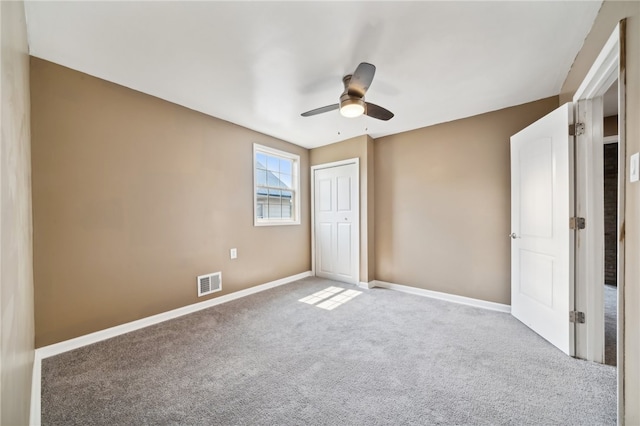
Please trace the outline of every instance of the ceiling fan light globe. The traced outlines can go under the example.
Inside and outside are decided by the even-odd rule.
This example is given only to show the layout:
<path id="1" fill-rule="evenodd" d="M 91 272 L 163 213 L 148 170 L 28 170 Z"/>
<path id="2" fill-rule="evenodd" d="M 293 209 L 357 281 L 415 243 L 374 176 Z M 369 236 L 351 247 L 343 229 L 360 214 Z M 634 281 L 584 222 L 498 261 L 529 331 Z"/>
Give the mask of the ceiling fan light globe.
<path id="1" fill-rule="evenodd" d="M 352 118 L 357 117 L 363 114 L 365 110 L 364 102 L 360 100 L 347 100 L 343 101 L 340 107 L 340 111 L 343 116 L 348 118 Z"/>

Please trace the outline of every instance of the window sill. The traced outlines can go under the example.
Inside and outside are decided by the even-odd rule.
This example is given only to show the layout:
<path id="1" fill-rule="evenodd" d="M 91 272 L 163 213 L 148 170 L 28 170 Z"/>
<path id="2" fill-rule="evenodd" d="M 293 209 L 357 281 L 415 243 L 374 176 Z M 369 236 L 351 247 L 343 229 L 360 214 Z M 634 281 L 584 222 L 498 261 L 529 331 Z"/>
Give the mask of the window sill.
<path id="1" fill-rule="evenodd" d="M 300 225 L 300 221 L 254 221 L 254 226 L 258 227 L 267 226 L 279 226 L 296 225 Z"/>

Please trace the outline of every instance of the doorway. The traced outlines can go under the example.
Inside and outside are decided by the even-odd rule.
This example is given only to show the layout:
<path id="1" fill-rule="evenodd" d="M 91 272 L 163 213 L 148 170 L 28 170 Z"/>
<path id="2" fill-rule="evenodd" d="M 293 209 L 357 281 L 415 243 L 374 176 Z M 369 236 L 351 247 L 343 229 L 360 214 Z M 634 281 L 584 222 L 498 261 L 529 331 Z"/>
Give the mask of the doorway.
<path id="1" fill-rule="evenodd" d="M 584 124 L 583 131 L 576 136 L 576 169 L 580 170 L 576 177 L 576 214 L 587 219 L 589 226 L 582 230 L 581 241 L 576 247 L 576 275 L 576 311 L 585 311 L 591 320 L 576 326 L 576 357 L 605 364 L 613 356 L 612 349 L 607 355 L 606 338 L 611 342 L 613 333 L 606 333 L 606 319 L 610 319 L 608 326 L 610 331 L 615 330 L 615 347 L 616 351 L 618 419 L 624 411 L 624 307 L 625 288 L 624 271 L 625 267 L 624 216 L 626 172 L 625 115 L 625 36 L 626 20 L 621 20 L 607 41 L 573 98 L 577 108 L 577 120 Z M 612 194 L 604 190 L 605 156 L 605 140 L 605 117 L 613 115 L 605 110 L 604 104 L 608 95 L 617 108 L 617 118 L 611 119 L 613 128 L 617 130 L 617 160 L 616 199 L 617 219 L 615 223 L 615 243 L 609 239 L 615 245 L 616 268 L 609 267 L 610 272 L 615 271 L 616 277 L 614 291 L 609 292 L 609 301 L 614 303 L 606 303 L 606 294 L 605 231 L 605 197 L 609 198 Z"/>
<path id="2" fill-rule="evenodd" d="M 618 240 L 617 236 L 618 224 L 618 119 L 618 94 L 617 90 L 618 84 L 617 79 L 603 96 L 603 113 L 604 117 L 603 124 L 603 182 L 604 230 L 604 326 L 604 363 L 613 366 L 617 366 L 617 276 Z"/>

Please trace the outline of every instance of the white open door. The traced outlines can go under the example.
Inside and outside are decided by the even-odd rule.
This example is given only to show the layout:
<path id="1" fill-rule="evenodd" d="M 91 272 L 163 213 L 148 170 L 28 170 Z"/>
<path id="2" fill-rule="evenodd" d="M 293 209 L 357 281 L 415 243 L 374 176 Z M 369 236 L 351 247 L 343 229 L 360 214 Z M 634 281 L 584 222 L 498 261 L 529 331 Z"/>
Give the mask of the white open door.
<path id="1" fill-rule="evenodd" d="M 314 231 L 315 275 L 321 277 L 355 284 L 359 283 L 359 171 L 357 162 L 326 167 L 313 168 Z"/>
<path id="2" fill-rule="evenodd" d="M 569 136 L 569 126 L 573 121 L 573 107 L 569 102 L 511 137 L 511 240 L 512 284 L 511 309 L 514 316 L 568 355 L 574 355 L 574 324 L 570 322 L 570 313 L 574 305 L 574 273 L 573 269 L 574 233 L 570 228 L 570 219 L 573 214 L 573 136 Z"/>

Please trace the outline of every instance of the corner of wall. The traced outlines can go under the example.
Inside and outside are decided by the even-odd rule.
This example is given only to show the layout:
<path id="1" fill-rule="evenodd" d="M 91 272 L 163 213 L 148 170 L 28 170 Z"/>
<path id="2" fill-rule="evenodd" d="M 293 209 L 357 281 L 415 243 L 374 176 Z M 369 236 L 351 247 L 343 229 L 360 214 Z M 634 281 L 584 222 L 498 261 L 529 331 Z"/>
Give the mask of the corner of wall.
<path id="1" fill-rule="evenodd" d="M 0 5 L 1 51 L 1 103 L 0 176 L 1 223 L 0 228 L 0 293 L 2 297 L 0 305 L 2 321 L 0 325 L 1 340 L 0 345 L 0 424 L 28 424 L 29 420 L 34 353 L 34 331 L 31 194 L 30 107 L 29 64 L 25 10 L 23 1 L 8 2 L 2 1 Z"/>
<path id="2" fill-rule="evenodd" d="M 374 145 L 375 141 L 370 135 L 367 135 L 366 150 L 367 174 L 367 194 L 366 194 L 368 206 L 367 213 L 367 247 L 368 259 L 367 263 L 368 275 L 368 282 L 372 282 L 376 279 L 375 274 L 375 219 L 375 155 Z"/>

